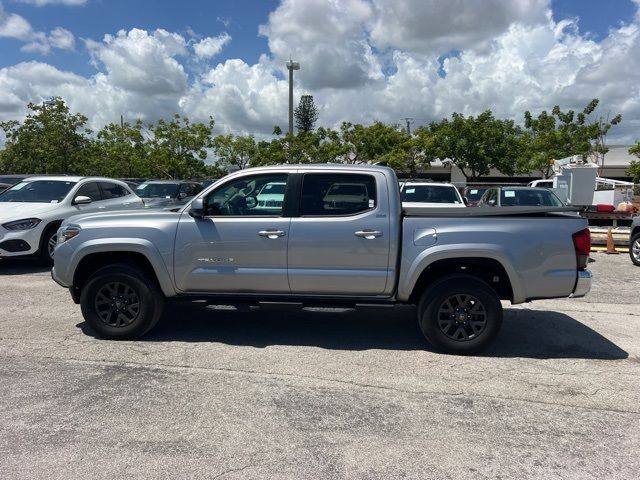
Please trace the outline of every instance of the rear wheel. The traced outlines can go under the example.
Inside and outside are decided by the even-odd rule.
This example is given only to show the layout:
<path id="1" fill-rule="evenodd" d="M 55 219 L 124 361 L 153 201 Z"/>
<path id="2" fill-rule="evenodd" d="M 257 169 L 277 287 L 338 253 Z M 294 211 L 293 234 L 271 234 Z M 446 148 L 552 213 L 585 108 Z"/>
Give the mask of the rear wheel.
<path id="1" fill-rule="evenodd" d="M 435 347 L 448 353 L 461 354 L 473 353 L 487 346 L 495 337 L 501 327 L 503 313 L 500 301 L 494 290 L 481 280 L 467 275 L 457 275 L 445 278 L 437 282 L 424 293 L 418 305 L 418 318 L 420 327 L 426 339 Z"/>
<path id="2" fill-rule="evenodd" d="M 630 239 L 629 252 L 631 260 L 636 266 L 640 266 L 640 233 L 637 233 Z"/>
<path id="3" fill-rule="evenodd" d="M 162 313 L 164 301 L 162 293 L 154 280 L 147 275 L 142 269 L 124 264 L 115 264 L 100 269 L 90 277 L 82 290 L 80 301 L 82 313 L 86 321 L 99 336 L 104 338 L 121 340 L 138 338 L 146 333 L 156 325 Z"/>

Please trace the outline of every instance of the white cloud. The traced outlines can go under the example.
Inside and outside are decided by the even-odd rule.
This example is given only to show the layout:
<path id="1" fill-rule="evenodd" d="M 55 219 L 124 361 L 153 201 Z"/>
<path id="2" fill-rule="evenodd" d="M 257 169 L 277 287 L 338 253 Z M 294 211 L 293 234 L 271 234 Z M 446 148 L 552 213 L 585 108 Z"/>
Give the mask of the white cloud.
<path id="1" fill-rule="evenodd" d="M 173 34 L 163 30 L 157 30 L 151 34 L 144 30 L 133 29 L 128 32 L 121 30 L 115 36 L 106 35 L 101 43 L 93 41 L 85 41 L 97 66 L 103 65 L 106 69 L 109 83 L 115 87 L 143 95 L 175 95 L 185 92 L 187 88 L 187 76 L 183 66 L 173 57 L 186 53 L 184 38 L 177 34 Z"/>
<path id="2" fill-rule="evenodd" d="M 468 48 L 486 47 L 486 42 L 507 30 L 512 23 L 529 24 L 540 24 L 546 22 L 546 12 L 549 7 L 550 0 L 521 0 L 517 1 L 491 0 L 474 1 L 462 0 L 449 0 L 445 2 L 438 0 L 407 0 L 400 2 L 393 0 L 372 0 L 374 13 L 370 19 L 371 40 L 376 46 L 383 48 L 388 47 L 412 52 L 433 53 L 441 53 L 453 49 L 462 50 Z"/>
<path id="3" fill-rule="evenodd" d="M 40 7 L 48 5 L 56 5 L 77 6 L 82 6 L 86 4 L 89 0 L 17 0 L 22 3 L 26 3 Z"/>
<path id="4" fill-rule="evenodd" d="M 39 53 L 45 55 L 51 53 L 52 49 L 73 50 L 75 47 L 75 36 L 69 31 L 60 27 L 55 28 L 47 35 L 46 33 L 34 31 L 30 23 L 25 19 L 19 15 L 6 12 L 0 0 L 0 37 L 5 37 L 14 38 L 26 42 L 21 48 L 22 51 Z"/>
<path id="5" fill-rule="evenodd" d="M 228 33 L 224 32 L 216 37 L 207 37 L 194 44 L 194 50 L 197 57 L 205 59 L 211 58 L 218 55 L 222 50 L 231 40 L 231 37 Z"/>
<path id="6" fill-rule="evenodd" d="M 32 28 L 29 22 L 19 15 L 6 12 L 1 1 L 0 2 L 0 37 L 4 37 L 15 38 L 21 40 L 28 40 L 33 33 Z"/>

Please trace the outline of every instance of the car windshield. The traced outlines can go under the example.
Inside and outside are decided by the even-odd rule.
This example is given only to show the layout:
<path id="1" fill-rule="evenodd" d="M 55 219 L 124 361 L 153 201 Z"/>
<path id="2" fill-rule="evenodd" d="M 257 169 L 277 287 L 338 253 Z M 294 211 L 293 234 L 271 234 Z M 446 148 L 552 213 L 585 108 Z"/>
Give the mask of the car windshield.
<path id="1" fill-rule="evenodd" d="M 269 183 L 264 186 L 261 190 L 259 195 L 272 194 L 284 195 L 286 187 L 286 183 Z"/>
<path id="2" fill-rule="evenodd" d="M 177 197 L 179 189 L 179 184 L 167 183 L 144 183 L 135 189 L 135 193 L 142 198 L 173 198 Z"/>
<path id="3" fill-rule="evenodd" d="M 0 194 L 0 202 L 16 202 L 39 203 L 58 203 L 64 199 L 76 182 L 67 181 L 45 180 L 37 180 L 33 181 L 24 181 L 17 184 Z"/>
<path id="4" fill-rule="evenodd" d="M 403 202 L 439 203 L 453 203 L 460 204 L 461 202 L 454 187 L 443 185 L 406 185 L 403 189 L 401 197 Z"/>
<path id="5" fill-rule="evenodd" d="M 524 189 L 503 189 L 501 192 L 501 206 L 547 206 L 556 207 L 563 206 L 563 204 L 551 191 L 543 189 L 528 190 Z"/>
<path id="6" fill-rule="evenodd" d="M 466 191 L 466 196 L 468 200 L 473 201 L 479 201 L 482 197 L 484 193 L 487 189 L 485 188 L 471 188 Z"/>

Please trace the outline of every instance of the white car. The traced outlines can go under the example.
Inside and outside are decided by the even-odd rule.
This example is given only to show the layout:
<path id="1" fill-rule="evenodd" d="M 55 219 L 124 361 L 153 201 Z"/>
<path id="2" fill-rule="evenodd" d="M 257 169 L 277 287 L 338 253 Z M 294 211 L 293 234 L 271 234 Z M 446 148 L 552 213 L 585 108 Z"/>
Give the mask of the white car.
<path id="1" fill-rule="evenodd" d="M 462 196 L 456 187 L 452 184 L 431 182 L 408 181 L 401 184 L 401 193 L 402 205 L 406 207 L 424 207 L 447 208 L 465 208 L 466 204 Z"/>
<path id="2" fill-rule="evenodd" d="M 11 257 L 38 256 L 47 263 L 52 263 L 56 241 L 57 230 L 64 219 L 77 214 L 132 208 L 141 208 L 145 205 L 124 182 L 106 178 L 59 176 L 47 176 L 26 178 L 0 194 L 0 258 Z"/>

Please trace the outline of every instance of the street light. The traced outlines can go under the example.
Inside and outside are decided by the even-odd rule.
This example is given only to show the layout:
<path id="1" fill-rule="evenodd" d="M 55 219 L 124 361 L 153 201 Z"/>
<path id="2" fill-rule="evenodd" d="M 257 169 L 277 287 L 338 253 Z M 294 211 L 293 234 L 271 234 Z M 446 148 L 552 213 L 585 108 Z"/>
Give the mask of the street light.
<path id="1" fill-rule="evenodd" d="M 293 62 L 290 58 L 290 60 L 286 65 L 289 72 L 289 134 L 293 136 L 293 70 L 300 70 L 300 64 L 297 62 Z"/>

